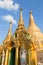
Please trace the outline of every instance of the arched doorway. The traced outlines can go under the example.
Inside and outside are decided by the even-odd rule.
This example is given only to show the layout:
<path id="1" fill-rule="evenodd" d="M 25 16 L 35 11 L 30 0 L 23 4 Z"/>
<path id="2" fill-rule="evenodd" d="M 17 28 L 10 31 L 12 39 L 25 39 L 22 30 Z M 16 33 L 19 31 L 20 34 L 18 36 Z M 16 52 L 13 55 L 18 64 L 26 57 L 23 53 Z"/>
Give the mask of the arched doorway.
<path id="1" fill-rule="evenodd" d="M 14 48 L 12 48 L 11 51 L 10 61 L 10 65 L 13 65 L 11 64 L 15 65 L 15 53 L 16 49 Z"/>

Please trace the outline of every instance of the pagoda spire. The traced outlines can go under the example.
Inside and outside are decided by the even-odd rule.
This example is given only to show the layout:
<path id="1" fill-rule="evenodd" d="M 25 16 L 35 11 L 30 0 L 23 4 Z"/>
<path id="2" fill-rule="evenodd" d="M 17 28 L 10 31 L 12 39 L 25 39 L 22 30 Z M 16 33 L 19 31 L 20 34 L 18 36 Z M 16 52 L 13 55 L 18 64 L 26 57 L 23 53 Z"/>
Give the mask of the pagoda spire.
<path id="1" fill-rule="evenodd" d="M 32 11 L 30 11 L 30 16 L 29 25 L 31 25 L 35 24 L 34 19 L 32 13 Z"/>
<path id="2" fill-rule="evenodd" d="M 30 11 L 30 16 L 29 21 L 29 25 L 27 30 L 29 34 L 30 32 L 31 35 L 35 34 L 40 33 L 40 30 L 37 26 L 34 21 L 34 18 L 32 14 L 32 11 Z"/>
<path id="3" fill-rule="evenodd" d="M 10 26 L 6 37 L 4 41 L 4 44 L 6 44 L 6 42 L 10 41 L 12 34 L 12 22 L 10 20 Z"/>
<path id="4" fill-rule="evenodd" d="M 10 26 L 9 31 L 12 32 L 12 22 L 10 22 Z"/>
<path id="5" fill-rule="evenodd" d="M 20 18 L 18 24 L 18 28 L 17 26 L 16 32 L 18 35 L 17 37 L 19 37 L 19 33 L 21 34 L 21 31 L 26 31 L 26 29 L 24 25 L 24 19 L 23 21 L 22 10 L 23 10 L 20 6 Z"/>
<path id="6" fill-rule="evenodd" d="M 24 23 L 22 15 L 22 8 L 20 8 L 20 17 L 18 25 L 24 25 Z"/>
<path id="7" fill-rule="evenodd" d="M 10 27 L 9 25 L 8 35 L 12 35 L 12 22 L 10 20 Z"/>
<path id="8" fill-rule="evenodd" d="M 9 30 L 10 34 L 12 31 L 12 22 L 10 20 L 10 25 Z"/>
<path id="9" fill-rule="evenodd" d="M 22 8 L 20 8 L 20 18 L 22 21 Z"/>

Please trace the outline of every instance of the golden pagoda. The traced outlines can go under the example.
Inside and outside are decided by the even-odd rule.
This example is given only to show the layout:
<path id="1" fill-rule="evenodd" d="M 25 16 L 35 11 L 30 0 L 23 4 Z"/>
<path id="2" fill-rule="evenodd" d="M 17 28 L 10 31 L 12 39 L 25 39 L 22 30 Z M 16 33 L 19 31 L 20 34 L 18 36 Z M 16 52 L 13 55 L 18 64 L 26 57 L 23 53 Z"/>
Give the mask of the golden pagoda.
<path id="1" fill-rule="evenodd" d="M 29 25 L 27 29 L 26 29 L 24 25 L 24 21 L 22 15 L 22 7 L 20 10 L 20 18 L 18 24 L 18 26 L 15 32 L 14 33 L 13 35 L 12 32 L 12 22 L 10 22 L 10 25 L 7 36 L 6 37 L 3 42 L 3 45 L 0 45 L 0 65 L 39 65 L 38 62 L 40 61 L 40 57 L 39 53 L 42 53 L 43 51 L 42 47 L 43 49 L 43 35 L 40 30 L 36 25 L 34 21 L 33 14 L 32 16 L 32 11 L 30 11 Z"/>

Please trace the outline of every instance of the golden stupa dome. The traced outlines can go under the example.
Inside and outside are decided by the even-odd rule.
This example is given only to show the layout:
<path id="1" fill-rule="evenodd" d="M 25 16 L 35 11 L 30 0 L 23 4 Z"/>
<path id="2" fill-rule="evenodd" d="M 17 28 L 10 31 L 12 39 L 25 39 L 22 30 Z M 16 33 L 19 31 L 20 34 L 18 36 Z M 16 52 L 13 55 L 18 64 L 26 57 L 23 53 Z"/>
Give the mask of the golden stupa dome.
<path id="1" fill-rule="evenodd" d="M 29 22 L 29 26 L 27 30 L 27 31 L 30 35 L 35 37 L 36 38 L 43 38 L 43 36 L 40 30 L 36 25 L 34 21 L 33 14 L 32 16 L 32 11 L 30 11 L 30 17 Z"/>

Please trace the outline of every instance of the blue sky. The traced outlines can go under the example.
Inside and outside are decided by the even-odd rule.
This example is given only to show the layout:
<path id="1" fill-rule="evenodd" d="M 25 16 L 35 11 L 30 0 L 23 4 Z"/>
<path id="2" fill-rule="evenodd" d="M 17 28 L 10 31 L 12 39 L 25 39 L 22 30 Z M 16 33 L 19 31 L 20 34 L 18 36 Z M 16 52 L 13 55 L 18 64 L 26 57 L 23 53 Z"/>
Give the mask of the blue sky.
<path id="1" fill-rule="evenodd" d="M 13 34 L 17 27 L 16 23 L 17 25 L 19 20 L 20 14 L 20 5 L 23 9 L 23 17 L 25 26 L 28 27 L 29 23 L 29 13 L 31 9 L 35 20 L 35 22 L 40 29 L 43 34 L 43 0 L 9 0 L 11 1 L 7 0 L 2 0 L 4 1 L 0 0 L 0 45 L 6 37 L 6 36 L 8 32 L 9 27 L 9 23 L 10 19 L 7 19 L 8 17 L 12 19 L 10 20 L 12 20 L 14 24 L 12 26 L 12 32 Z M 9 3 L 8 4 L 8 2 L 9 2 Z M 7 4 L 6 5 L 6 3 L 7 3 Z"/>

